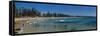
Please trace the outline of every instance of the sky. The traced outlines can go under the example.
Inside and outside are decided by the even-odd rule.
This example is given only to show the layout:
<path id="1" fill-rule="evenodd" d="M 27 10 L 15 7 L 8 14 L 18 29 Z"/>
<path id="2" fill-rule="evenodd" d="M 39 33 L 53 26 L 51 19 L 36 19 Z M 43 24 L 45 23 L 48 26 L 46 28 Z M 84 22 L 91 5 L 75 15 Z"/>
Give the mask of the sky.
<path id="1" fill-rule="evenodd" d="M 50 12 L 51 13 L 57 13 L 66 14 L 74 16 L 96 16 L 96 7 L 92 7 L 84 6 L 79 6 L 65 5 L 59 5 L 55 4 L 57 5 L 51 4 L 47 4 L 33 3 L 26 3 L 20 2 L 16 2 L 15 4 L 16 8 L 23 8 L 21 7 L 30 8 L 34 8 L 41 12 L 42 13 Z"/>

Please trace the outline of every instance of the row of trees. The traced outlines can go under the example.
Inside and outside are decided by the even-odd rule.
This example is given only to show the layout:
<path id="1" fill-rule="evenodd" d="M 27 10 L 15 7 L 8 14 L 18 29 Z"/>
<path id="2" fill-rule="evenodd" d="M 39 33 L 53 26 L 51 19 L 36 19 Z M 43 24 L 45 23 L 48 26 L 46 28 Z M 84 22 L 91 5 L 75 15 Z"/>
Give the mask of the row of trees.
<path id="1" fill-rule="evenodd" d="M 39 11 L 34 8 L 27 8 L 21 7 L 23 8 L 16 8 L 15 15 L 17 17 L 69 17 L 71 15 L 60 14 L 47 12 L 48 13 L 43 13 Z"/>

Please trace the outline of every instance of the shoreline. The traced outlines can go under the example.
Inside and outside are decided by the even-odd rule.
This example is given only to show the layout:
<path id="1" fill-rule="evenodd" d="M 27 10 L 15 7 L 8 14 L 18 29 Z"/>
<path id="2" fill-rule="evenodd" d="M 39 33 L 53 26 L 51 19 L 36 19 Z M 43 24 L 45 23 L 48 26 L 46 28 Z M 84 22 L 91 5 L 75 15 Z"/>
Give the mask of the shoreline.
<path id="1" fill-rule="evenodd" d="M 29 23 L 33 20 L 39 20 L 37 21 L 41 20 L 48 19 L 48 18 L 53 19 L 60 19 L 64 18 L 62 19 L 67 18 L 85 18 L 83 17 L 32 17 L 34 18 L 30 17 L 21 17 L 19 18 L 15 18 L 15 26 L 14 24 L 15 28 L 14 26 L 16 32 L 20 31 L 21 28 L 24 28 L 24 24 L 25 25 Z M 18 29 L 20 30 L 17 30 Z"/>
<path id="2" fill-rule="evenodd" d="M 33 17 L 35 18 L 29 17 L 21 17 L 19 18 L 15 18 L 15 25 L 14 25 L 16 30 L 17 29 L 18 29 L 24 24 L 31 22 L 31 20 L 40 20 L 49 18 L 53 19 L 57 18 L 55 19 L 67 18 L 78 18 L 76 17 Z"/>
<path id="3" fill-rule="evenodd" d="M 30 17 L 26 18 L 28 17 L 21 17 L 19 18 L 15 18 L 15 22 L 17 20 L 28 20 L 35 19 L 39 18 L 37 19 L 42 18 L 83 18 L 81 17 L 32 17 L 34 18 Z"/>

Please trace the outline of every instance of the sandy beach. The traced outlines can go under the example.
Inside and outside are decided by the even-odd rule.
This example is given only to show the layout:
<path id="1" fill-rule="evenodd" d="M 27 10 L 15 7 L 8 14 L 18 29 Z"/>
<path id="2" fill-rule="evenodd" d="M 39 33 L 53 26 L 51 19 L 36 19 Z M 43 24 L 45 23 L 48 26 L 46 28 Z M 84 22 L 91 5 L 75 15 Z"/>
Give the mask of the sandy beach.
<path id="1" fill-rule="evenodd" d="M 71 31 L 71 30 L 87 30 L 87 29 L 95 29 L 96 27 L 95 26 L 87 25 L 86 24 L 84 25 L 84 23 L 82 24 L 79 21 L 78 24 L 77 23 L 74 23 L 74 21 L 81 20 L 81 21 L 87 18 L 83 18 L 83 17 L 34 17 L 34 18 L 15 18 L 15 22 L 16 24 L 15 24 L 15 31 L 20 34 L 20 33 L 38 33 L 38 32 L 53 32 L 53 31 Z M 71 22 L 70 24 L 69 22 Z M 61 20 L 59 21 L 59 20 Z M 56 21 L 58 21 L 56 22 Z M 63 20 L 63 21 L 62 20 Z M 67 21 L 67 22 L 66 22 Z M 83 21 L 84 22 L 84 21 Z M 52 30 L 53 29 L 53 30 Z"/>

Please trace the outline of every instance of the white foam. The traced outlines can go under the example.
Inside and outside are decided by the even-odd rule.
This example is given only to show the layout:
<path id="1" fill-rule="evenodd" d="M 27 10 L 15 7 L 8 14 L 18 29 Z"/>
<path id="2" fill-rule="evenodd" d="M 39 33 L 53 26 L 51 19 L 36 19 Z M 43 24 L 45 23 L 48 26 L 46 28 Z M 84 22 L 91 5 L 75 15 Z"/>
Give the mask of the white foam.
<path id="1" fill-rule="evenodd" d="M 66 20 L 58 20 L 62 22 Z"/>

